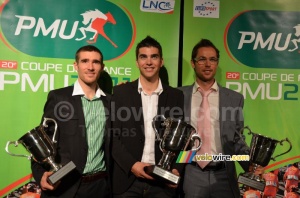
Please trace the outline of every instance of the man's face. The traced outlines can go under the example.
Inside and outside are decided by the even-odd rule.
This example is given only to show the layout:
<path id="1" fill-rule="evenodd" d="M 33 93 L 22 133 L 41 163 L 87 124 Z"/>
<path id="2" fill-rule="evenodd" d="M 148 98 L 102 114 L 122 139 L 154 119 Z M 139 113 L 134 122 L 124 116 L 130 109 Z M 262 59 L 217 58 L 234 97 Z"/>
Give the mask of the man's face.
<path id="1" fill-rule="evenodd" d="M 97 83 L 97 79 L 99 78 L 100 74 L 100 73 L 103 69 L 103 65 L 101 64 L 101 60 L 102 58 L 100 54 L 94 51 L 90 52 L 88 51 L 83 51 L 85 52 L 81 52 L 78 54 L 79 58 L 78 62 L 75 62 L 74 65 L 75 68 L 78 73 L 78 80 L 83 83 L 88 85 L 92 85 Z"/>
<path id="2" fill-rule="evenodd" d="M 138 59 L 137 59 L 136 63 L 140 71 L 141 77 L 146 79 L 149 80 L 153 79 L 159 76 L 159 71 L 163 64 L 163 60 L 161 56 L 159 55 L 159 51 L 157 48 L 153 47 L 143 47 L 139 49 Z"/>
<path id="3" fill-rule="evenodd" d="M 214 77 L 216 73 L 218 65 L 218 61 L 217 54 L 214 48 L 210 47 L 201 47 L 200 49 L 199 47 L 195 60 L 191 60 L 192 67 L 194 68 L 196 74 L 197 80 L 197 81 L 208 82 L 212 82 L 214 81 Z"/>

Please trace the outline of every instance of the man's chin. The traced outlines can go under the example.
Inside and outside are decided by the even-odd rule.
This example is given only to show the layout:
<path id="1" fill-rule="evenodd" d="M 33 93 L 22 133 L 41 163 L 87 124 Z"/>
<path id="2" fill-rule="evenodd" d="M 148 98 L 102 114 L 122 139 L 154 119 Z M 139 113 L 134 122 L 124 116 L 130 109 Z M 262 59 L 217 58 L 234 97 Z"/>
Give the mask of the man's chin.
<path id="1" fill-rule="evenodd" d="M 85 84 L 89 86 L 93 85 L 98 82 L 94 79 L 90 79 L 83 82 L 85 83 Z"/>

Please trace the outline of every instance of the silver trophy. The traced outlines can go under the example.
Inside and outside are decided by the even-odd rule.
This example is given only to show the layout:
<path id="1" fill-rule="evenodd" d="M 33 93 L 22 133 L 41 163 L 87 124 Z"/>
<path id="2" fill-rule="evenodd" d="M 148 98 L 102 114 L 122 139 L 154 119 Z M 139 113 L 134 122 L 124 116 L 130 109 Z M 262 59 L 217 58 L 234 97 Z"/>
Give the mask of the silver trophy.
<path id="1" fill-rule="evenodd" d="M 32 157 L 36 162 L 41 163 L 46 163 L 50 165 L 51 169 L 54 173 L 48 177 L 48 182 L 53 185 L 74 169 L 77 166 L 71 161 L 63 166 L 56 163 L 54 159 L 56 152 L 54 145 L 56 142 L 55 138 L 57 130 L 57 124 L 55 120 L 50 118 L 44 118 L 43 124 L 29 131 L 24 135 L 17 141 L 8 141 L 5 149 L 7 153 L 13 156 L 24 157 L 28 158 L 30 160 Z M 14 154 L 10 152 L 8 148 L 10 144 L 14 144 L 16 148 L 20 142 L 23 145 L 30 154 L 31 155 Z M 55 128 L 52 141 L 48 136 L 45 131 L 45 127 L 48 127 L 47 122 L 54 122 Z"/>
<path id="2" fill-rule="evenodd" d="M 170 172 L 170 168 L 174 158 L 178 156 L 181 150 L 186 150 L 189 145 L 191 145 L 193 151 L 198 151 L 202 145 L 201 139 L 196 132 L 195 128 L 185 122 L 178 119 L 166 118 L 162 115 L 158 115 L 153 118 L 152 125 L 156 135 L 157 140 L 160 141 L 159 145 L 160 149 L 163 153 L 163 155 L 158 164 L 158 165 L 147 166 L 145 169 L 146 173 L 154 177 L 165 180 L 167 182 L 175 184 L 178 184 L 180 177 Z M 163 137 L 161 138 L 156 127 L 155 123 L 159 118 L 163 122 L 162 125 L 165 126 Z M 194 145 L 197 139 L 199 141 L 198 146 Z"/>
<path id="3" fill-rule="evenodd" d="M 250 172 L 243 173 L 239 175 L 238 180 L 239 183 L 260 191 L 264 191 L 265 186 L 265 182 L 263 178 L 259 175 L 255 175 L 254 173 L 257 167 L 260 166 L 264 167 L 268 165 L 269 161 L 271 160 L 275 161 L 275 157 L 276 158 L 285 154 L 289 152 L 292 148 L 291 142 L 290 142 L 288 138 L 286 138 L 280 141 L 271 138 L 252 132 L 250 128 L 247 126 L 241 129 L 241 134 L 243 134 L 243 129 L 247 129 L 249 130 L 248 135 L 252 134 L 252 138 L 250 146 L 250 163 L 253 167 L 253 170 Z M 289 149 L 286 151 L 273 157 L 272 156 L 278 143 L 282 146 L 283 142 L 287 142 L 289 145 Z"/>

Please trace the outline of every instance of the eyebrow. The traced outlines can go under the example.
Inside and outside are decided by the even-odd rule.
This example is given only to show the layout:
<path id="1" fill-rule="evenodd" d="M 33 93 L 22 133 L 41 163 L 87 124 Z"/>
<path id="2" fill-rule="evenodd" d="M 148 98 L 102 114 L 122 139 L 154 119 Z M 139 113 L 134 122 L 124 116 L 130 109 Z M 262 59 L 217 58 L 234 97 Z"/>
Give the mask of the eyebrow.
<path id="1" fill-rule="evenodd" d="M 83 62 L 87 62 L 91 61 L 93 63 L 101 63 L 101 61 L 96 59 L 91 59 L 93 60 L 86 58 L 84 58 L 78 61 Z"/>
<path id="2" fill-rule="evenodd" d="M 159 54 L 151 54 L 150 57 L 159 57 Z M 148 55 L 144 54 L 140 54 L 139 57 L 148 57 Z"/>
<path id="3" fill-rule="evenodd" d="M 198 56 L 198 60 L 200 58 L 209 58 L 210 59 L 212 58 L 219 59 L 215 56 L 209 57 L 201 56 L 199 58 Z"/>

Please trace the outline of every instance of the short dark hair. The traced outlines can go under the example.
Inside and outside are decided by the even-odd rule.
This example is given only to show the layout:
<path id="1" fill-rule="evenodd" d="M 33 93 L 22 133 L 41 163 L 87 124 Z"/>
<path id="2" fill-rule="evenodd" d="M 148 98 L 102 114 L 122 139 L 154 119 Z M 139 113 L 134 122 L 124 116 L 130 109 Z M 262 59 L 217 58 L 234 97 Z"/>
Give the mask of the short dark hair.
<path id="1" fill-rule="evenodd" d="M 204 47 L 211 47 L 215 49 L 217 56 L 218 60 L 220 57 L 219 51 L 216 47 L 210 40 L 206 39 L 201 39 L 193 48 L 191 56 L 191 60 L 194 60 L 196 58 L 197 54 L 199 48 Z"/>
<path id="2" fill-rule="evenodd" d="M 79 54 L 80 52 L 84 52 L 86 51 L 90 52 L 94 51 L 100 54 L 101 56 L 101 63 L 103 66 L 103 55 L 101 51 L 96 46 L 90 45 L 85 45 L 87 46 L 83 46 L 76 51 L 75 58 L 75 59 L 78 64 L 79 58 Z"/>
<path id="3" fill-rule="evenodd" d="M 163 57 L 162 48 L 159 42 L 150 36 L 148 36 L 145 38 L 137 44 L 136 49 L 136 60 L 138 59 L 139 49 L 143 47 L 154 47 L 158 49 L 159 50 L 159 54 L 161 58 Z"/>

